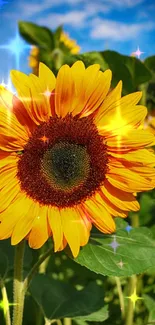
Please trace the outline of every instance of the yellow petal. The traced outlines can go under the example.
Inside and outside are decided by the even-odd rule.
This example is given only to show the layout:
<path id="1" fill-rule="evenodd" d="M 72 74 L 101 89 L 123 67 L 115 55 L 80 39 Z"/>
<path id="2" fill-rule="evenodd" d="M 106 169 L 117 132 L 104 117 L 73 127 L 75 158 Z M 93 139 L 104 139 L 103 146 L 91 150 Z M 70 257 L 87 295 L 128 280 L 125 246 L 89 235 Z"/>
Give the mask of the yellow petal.
<path id="1" fill-rule="evenodd" d="M 110 152 L 110 155 L 118 159 L 119 161 L 124 162 L 128 162 L 134 166 L 141 166 L 146 165 L 152 167 L 154 167 L 155 165 L 155 154 L 146 149 L 140 149 L 138 150 L 132 151 L 128 153 L 118 153 Z"/>
<path id="2" fill-rule="evenodd" d="M 54 244 L 54 250 L 55 252 L 59 250 L 60 246 L 62 245 L 63 237 L 63 232 L 61 216 L 59 208 L 49 207 L 48 212 L 48 221 L 52 232 Z"/>
<path id="3" fill-rule="evenodd" d="M 9 205 L 9 206 L 4 212 L 0 213 L 0 239 L 4 239 L 9 238 L 12 234 L 13 230 L 20 218 L 24 215 L 24 218 L 26 218 L 27 212 L 30 206 L 30 200 L 25 197 L 25 195 L 21 194 L 19 194 L 14 202 Z M 17 236 L 19 235 L 20 236 L 20 240 L 19 241 L 22 239 L 19 232 L 19 234 L 17 234 Z"/>
<path id="4" fill-rule="evenodd" d="M 32 227 L 34 219 L 38 216 L 39 210 L 39 204 L 38 204 L 34 202 L 30 199 L 25 196 L 22 200 L 23 204 L 23 205 L 21 208 L 23 212 L 23 213 L 19 215 L 18 221 L 17 221 L 13 230 L 12 236 L 11 239 L 11 244 L 14 245 L 18 244 L 21 240 L 25 238 L 30 231 Z M 16 212 L 17 214 L 19 213 L 17 212 Z"/>
<path id="5" fill-rule="evenodd" d="M 109 152 L 127 152 L 132 149 L 141 149 L 145 147 L 146 146 L 148 146 L 153 142 L 154 138 L 153 134 L 144 130 L 132 129 L 134 130 L 130 130 L 125 134 L 123 135 L 113 136 L 106 139 L 106 143 L 108 147 Z"/>
<path id="6" fill-rule="evenodd" d="M 109 108 L 110 107 L 111 107 L 113 103 L 118 102 L 118 101 L 121 97 L 122 87 L 122 81 L 119 81 L 119 82 L 115 88 L 111 91 L 109 93 L 104 100 L 104 101 L 100 108 L 97 112 L 94 119 L 94 122 L 98 127 L 101 123 L 101 121 L 104 116 L 105 112 L 107 112 Z"/>
<path id="7" fill-rule="evenodd" d="M 108 171 L 106 177 L 111 184 L 116 187 L 117 187 L 122 190 L 128 192 L 139 192 L 151 189 L 153 188 L 152 184 L 145 178 L 134 172 L 126 168 L 119 168 L 111 167 Z"/>
<path id="8" fill-rule="evenodd" d="M 40 207 L 39 211 L 38 212 L 38 216 L 36 216 L 33 222 L 31 231 L 30 232 L 28 236 L 28 238 L 29 246 L 34 249 L 38 249 L 38 248 L 42 247 L 49 237 L 50 234 L 48 226 L 47 217 L 47 207 Z"/>
<path id="9" fill-rule="evenodd" d="M 77 210 L 72 208 L 68 208 L 60 210 L 63 228 L 64 235 L 69 245 L 73 255 L 75 258 L 78 254 L 80 249 L 80 239 L 79 222 L 81 222 L 81 220 L 79 214 Z"/>
<path id="10" fill-rule="evenodd" d="M 71 112 L 72 110 L 72 106 L 74 98 L 74 85 L 71 73 L 71 70 L 69 66 L 67 65 L 63 65 L 60 69 L 57 76 L 55 91 L 55 109 L 56 113 L 59 117 L 63 117 L 67 115 L 67 113 Z"/>
<path id="11" fill-rule="evenodd" d="M 111 233 L 115 231 L 115 223 L 112 217 L 109 212 L 105 208 L 103 200 L 101 198 L 98 193 L 91 199 L 87 200 L 84 204 L 84 211 L 86 212 L 87 216 L 91 219 L 93 223 L 98 229 L 104 233 Z"/>
<path id="12" fill-rule="evenodd" d="M 140 208 L 138 201 L 136 201 L 135 196 L 134 198 L 133 194 L 122 191 L 119 189 L 114 187 L 109 183 L 108 183 L 106 179 L 104 182 L 104 186 L 101 187 L 101 190 L 104 194 L 109 200 L 110 202 L 114 203 L 114 205 L 120 209 L 127 211 L 138 211 Z"/>

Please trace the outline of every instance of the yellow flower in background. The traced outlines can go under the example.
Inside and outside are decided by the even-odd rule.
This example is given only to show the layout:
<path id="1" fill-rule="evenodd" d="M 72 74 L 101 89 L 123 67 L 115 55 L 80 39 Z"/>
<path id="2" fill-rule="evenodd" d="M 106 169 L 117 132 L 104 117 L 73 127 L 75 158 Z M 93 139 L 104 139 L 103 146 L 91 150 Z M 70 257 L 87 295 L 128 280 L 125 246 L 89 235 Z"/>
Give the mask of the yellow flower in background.
<path id="1" fill-rule="evenodd" d="M 153 116 L 149 114 L 146 119 L 144 124 L 144 128 L 147 129 L 155 135 L 155 116 Z"/>
<path id="2" fill-rule="evenodd" d="M 36 46 L 32 46 L 30 53 L 29 60 L 29 66 L 33 69 L 38 69 L 39 63 L 39 50 Z"/>
<path id="3" fill-rule="evenodd" d="M 71 54 L 78 54 L 80 52 L 80 48 L 77 44 L 75 40 L 70 39 L 68 34 L 64 32 L 62 32 L 60 38 L 60 42 L 61 42 L 69 49 Z M 37 75 L 38 74 L 39 60 L 39 48 L 36 46 L 32 46 L 30 53 L 29 60 L 29 67 L 31 67 L 33 71 L 33 73 Z"/>
<path id="4" fill-rule="evenodd" d="M 64 43 L 65 46 L 69 48 L 67 49 L 69 49 L 71 54 L 78 54 L 80 52 L 80 48 L 76 42 L 75 40 L 70 39 L 69 35 L 67 33 L 63 32 L 62 32 L 60 37 L 60 41 L 63 43 Z"/>
<path id="5" fill-rule="evenodd" d="M 142 96 L 140 91 L 121 98 L 122 81 L 109 93 L 112 74 L 110 70 L 103 72 L 99 71 L 100 67 L 97 63 L 86 69 L 82 61 L 77 61 L 71 68 L 67 65 L 62 66 L 58 73 L 57 78 L 44 64 L 40 63 L 39 68 L 39 77 L 32 74 L 28 76 L 18 71 L 11 71 L 12 81 L 18 92 L 18 98 L 2 87 L 0 91 L 0 220 L 0 239 L 10 238 L 13 246 L 26 237 L 31 248 L 39 248 L 46 242 L 49 237 L 53 238 L 55 251 L 62 250 L 68 243 L 75 258 L 78 254 L 80 247 L 86 245 L 89 239 L 92 223 L 102 232 L 107 234 L 115 232 L 115 216 L 125 218 L 129 211 L 136 211 L 140 208 L 133 193 L 152 189 L 155 185 L 155 156 L 147 148 L 154 142 L 154 135 L 148 131 L 144 130 L 143 126 L 147 111 L 145 107 L 137 104 Z"/>

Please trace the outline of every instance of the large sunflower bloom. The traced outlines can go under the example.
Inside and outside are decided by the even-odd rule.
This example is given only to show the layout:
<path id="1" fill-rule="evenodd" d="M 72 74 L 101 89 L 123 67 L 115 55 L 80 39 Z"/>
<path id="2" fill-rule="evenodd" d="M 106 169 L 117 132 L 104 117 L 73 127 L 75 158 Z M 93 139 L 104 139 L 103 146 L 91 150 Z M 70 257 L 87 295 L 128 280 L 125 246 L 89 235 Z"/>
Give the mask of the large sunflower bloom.
<path id="1" fill-rule="evenodd" d="M 39 77 L 32 74 L 28 76 L 18 71 L 11 71 L 12 80 L 18 92 L 18 99 L 2 87 L 0 93 L 0 234 L 0 239 L 10 238 L 13 246 L 26 237 L 31 248 L 39 248 L 46 242 L 49 237 L 53 237 L 55 251 L 62 250 L 68 242 L 74 257 L 78 255 L 80 247 L 85 245 L 88 241 L 92 224 L 104 233 L 111 233 L 115 231 L 114 217 L 119 216 L 123 218 L 127 216 L 128 211 L 137 211 L 140 207 L 133 193 L 152 189 L 155 184 L 155 156 L 143 147 L 150 147 L 154 139 L 154 135 L 142 128 L 147 111 L 145 107 L 137 104 L 141 97 L 141 92 L 137 92 L 121 98 L 122 81 L 110 92 L 111 71 L 100 72 L 98 63 L 85 69 L 84 64 L 78 60 L 71 68 L 66 65 L 62 66 L 56 79 L 52 72 L 40 62 L 39 71 Z"/>

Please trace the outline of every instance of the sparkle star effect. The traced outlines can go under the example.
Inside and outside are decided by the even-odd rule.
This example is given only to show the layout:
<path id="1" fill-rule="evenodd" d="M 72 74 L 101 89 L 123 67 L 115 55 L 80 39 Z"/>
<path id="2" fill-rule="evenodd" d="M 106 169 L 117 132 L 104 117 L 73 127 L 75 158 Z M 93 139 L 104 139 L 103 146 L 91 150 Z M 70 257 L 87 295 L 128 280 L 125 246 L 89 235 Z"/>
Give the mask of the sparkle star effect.
<path id="1" fill-rule="evenodd" d="M 48 143 L 49 139 L 49 138 L 44 135 L 42 138 L 39 139 L 45 143 L 43 144 Z"/>
<path id="2" fill-rule="evenodd" d="M 141 300 L 144 298 L 137 296 L 136 289 L 135 287 L 133 294 L 130 296 L 125 298 L 127 298 L 131 300 L 133 304 L 133 308 L 135 309 L 135 305 L 137 301 L 137 300 Z"/>
<path id="3" fill-rule="evenodd" d="M 128 224 L 125 229 L 128 233 L 132 230 L 130 229 L 133 229 L 133 227 L 132 227 Z"/>
<path id="4" fill-rule="evenodd" d="M 122 260 L 118 263 L 116 264 L 119 265 L 120 268 L 122 269 L 125 263 L 124 264 Z"/>
<path id="5" fill-rule="evenodd" d="M 139 46 L 138 46 L 136 51 L 134 52 L 133 53 L 134 56 L 138 57 L 139 60 L 141 55 L 142 54 L 146 52 L 141 52 L 139 48 Z"/>
<path id="6" fill-rule="evenodd" d="M 3 300 L 0 300 L 0 309 L 2 309 L 4 313 L 4 316 L 6 316 L 6 314 L 9 308 L 9 306 L 13 306 L 18 304 L 14 303 L 9 303 L 6 297 L 4 297 Z"/>
<path id="7" fill-rule="evenodd" d="M 23 53 L 26 49 L 31 49 L 31 46 L 25 43 L 27 42 L 23 41 L 21 37 L 20 37 L 18 32 L 17 31 L 15 37 L 11 39 L 9 43 L 7 44 L 0 45 L 0 49 L 5 50 L 6 50 L 12 54 L 13 55 L 14 55 L 16 63 L 16 69 L 20 70 L 19 69 L 19 66 L 20 58 Z"/>
<path id="8" fill-rule="evenodd" d="M 2 83 L 1 81 L 0 86 L 4 87 L 5 88 L 14 94 L 16 94 L 15 90 L 13 86 L 10 77 L 9 79 L 9 76 L 5 84 L 4 79 L 2 79 Z"/>
<path id="9" fill-rule="evenodd" d="M 121 113 L 121 108 L 119 104 L 117 107 L 116 113 L 111 121 L 107 122 L 109 123 L 102 128 L 104 128 L 106 132 L 111 132 L 109 131 L 113 130 L 113 134 L 117 137 L 117 147 L 120 148 L 122 139 L 122 136 L 127 135 L 130 130 L 131 130 L 132 126 L 129 124 L 127 122 L 122 116 Z"/>
<path id="10" fill-rule="evenodd" d="M 113 248 L 115 254 L 117 249 L 120 245 L 117 241 L 116 239 L 116 235 L 115 237 L 114 235 L 113 240 L 110 244 L 107 245 L 110 246 Z"/>

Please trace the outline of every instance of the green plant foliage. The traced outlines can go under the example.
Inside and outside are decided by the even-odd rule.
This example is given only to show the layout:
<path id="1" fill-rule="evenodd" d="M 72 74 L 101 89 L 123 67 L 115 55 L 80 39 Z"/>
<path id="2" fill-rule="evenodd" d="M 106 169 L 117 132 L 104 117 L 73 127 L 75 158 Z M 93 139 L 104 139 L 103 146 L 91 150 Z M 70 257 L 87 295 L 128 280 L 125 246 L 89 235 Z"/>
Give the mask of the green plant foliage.
<path id="1" fill-rule="evenodd" d="M 103 305 L 103 300 L 104 298 L 102 289 L 95 283 L 91 283 L 86 287 L 82 290 L 77 290 L 72 286 L 61 281 L 51 279 L 45 275 L 37 275 L 33 280 L 30 289 L 32 295 L 40 306 L 43 312 L 48 319 L 57 319 L 65 317 L 71 317 L 73 318 L 79 316 L 83 316 L 91 314 L 101 309 Z M 105 313 L 104 317 L 106 318 L 107 313 L 107 309 L 100 311 Z M 98 317 L 92 314 L 92 318 Z"/>
<path id="2" fill-rule="evenodd" d="M 97 233 L 92 235 L 90 240 L 88 244 L 83 248 L 78 256 L 75 261 L 88 268 L 94 272 L 104 275 L 113 276 L 130 276 L 133 274 L 138 274 L 143 272 L 155 264 L 155 243 L 153 239 L 151 239 L 151 231 L 146 228 L 136 228 L 132 229 L 129 233 L 125 229 L 128 223 L 121 221 L 121 227 L 119 224 L 119 219 L 117 222 L 117 231 L 115 235 L 105 235 Z M 116 253 L 110 245 L 116 241 L 119 246 L 116 249 Z M 120 267 L 119 262 L 122 260 L 124 264 L 123 267 Z"/>
<path id="3" fill-rule="evenodd" d="M 54 39 L 53 32 L 49 30 L 49 29 L 45 27 L 41 27 L 33 23 L 28 22 L 24 22 L 20 21 L 19 24 L 19 31 L 20 33 L 27 42 L 31 44 L 36 45 L 40 48 L 42 48 L 45 50 L 52 50 L 54 47 Z"/>

